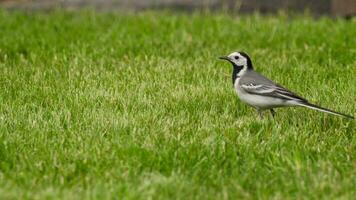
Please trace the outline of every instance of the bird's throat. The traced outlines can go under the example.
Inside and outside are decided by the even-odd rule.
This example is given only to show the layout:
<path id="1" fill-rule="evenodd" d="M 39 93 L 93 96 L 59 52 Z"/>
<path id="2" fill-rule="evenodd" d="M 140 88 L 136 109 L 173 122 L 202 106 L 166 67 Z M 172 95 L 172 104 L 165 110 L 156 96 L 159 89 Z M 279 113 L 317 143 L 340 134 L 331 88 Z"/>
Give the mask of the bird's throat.
<path id="1" fill-rule="evenodd" d="M 236 79 L 239 78 L 239 74 L 243 68 L 243 66 L 235 65 L 233 66 L 232 79 L 232 83 L 235 84 Z"/>

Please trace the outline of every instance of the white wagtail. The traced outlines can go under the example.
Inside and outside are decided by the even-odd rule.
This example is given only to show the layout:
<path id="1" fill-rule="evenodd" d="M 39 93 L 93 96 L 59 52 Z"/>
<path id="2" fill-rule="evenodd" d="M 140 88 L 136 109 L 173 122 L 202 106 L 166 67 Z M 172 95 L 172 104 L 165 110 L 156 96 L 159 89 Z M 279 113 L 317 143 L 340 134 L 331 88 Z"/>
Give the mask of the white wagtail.
<path id="1" fill-rule="evenodd" d="M 244 102 L 255 108 L 259 114 L 262 119 L 262 111 L 269 109 L 271 112 L 272 116 L 275 116 L 275 112 L 273 108 L 281 107 L 296 106 L 301 106 L 317 110 L 323 112 L 332 114 L 344 117 L 353 119 L 354 117 L 327 109 L 310 103 L 305 99 L 290 91 L 278 84 L 270 80 L 264 76 L 254 71 L 253 66 L 251 60 L 247 54 L 243 52 L 234 52 L 229 55 L 220 57 L 219 58 L 229 61 L 233 65 L 232 80 L 233 84 L 239 98 Z"/>

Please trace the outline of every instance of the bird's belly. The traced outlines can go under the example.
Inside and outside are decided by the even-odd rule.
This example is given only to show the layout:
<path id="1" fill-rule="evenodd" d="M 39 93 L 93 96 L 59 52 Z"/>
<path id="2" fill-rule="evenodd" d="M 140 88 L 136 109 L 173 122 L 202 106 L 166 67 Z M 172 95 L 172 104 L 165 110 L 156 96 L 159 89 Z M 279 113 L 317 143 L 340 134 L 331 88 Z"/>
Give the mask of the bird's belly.
<path id="1" fill-rule="evenodd" d="M 287 106 L 286 102 L 283 100 L 270 97 L 263 96 L 250 94 L 246 93 L 244 94 L 238 93 L 240 100 L 256 108 L 262 109 L 266 109 L 278 107 Z"/>
<path id="2" fill-rule="evenodd" d="M 256 108 L 261 109 L 268 109 L 278 107 L 288 106 L 288 102 L 284 101 L 286 100 L 271 97 L 258 95 L 248 93 L 243 90 L 237 85 L 236 84 L 235 89 L 236 91 L 238 96 L 242 102 L 246 103 Z"/>

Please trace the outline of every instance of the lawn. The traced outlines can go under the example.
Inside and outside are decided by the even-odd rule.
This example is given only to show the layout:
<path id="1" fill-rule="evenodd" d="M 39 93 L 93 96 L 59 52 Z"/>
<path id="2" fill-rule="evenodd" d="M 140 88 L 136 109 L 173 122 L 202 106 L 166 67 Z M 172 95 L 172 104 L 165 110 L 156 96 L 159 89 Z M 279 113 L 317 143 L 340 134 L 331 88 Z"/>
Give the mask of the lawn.
<path id="1" fill-rule="evenodd" d="M 275 120 L 266 113 L 264 119 L 259 119 L 255 111 L 238 100 L 231 84 L 231 65 L 216 58 L 236 50 L 243 50 L 251 56 L 256 70 L 313 102 L 341 112 L 356 116 L 356 21 L 322 17 L 317 19 L 306 16 L 264 16 L 256 14 L 249 16 L 231 16 L 221 13 L 180 13 L 149 11 L 138 13 L 96 13 L 92 11 L 65 12 L 59 11 L 36 13 L 0 10 L 0 199 L 268 199 L 353 199 L 356 195 L 356 122 L 304 108 L 291 108 L 277 109 Z"/>

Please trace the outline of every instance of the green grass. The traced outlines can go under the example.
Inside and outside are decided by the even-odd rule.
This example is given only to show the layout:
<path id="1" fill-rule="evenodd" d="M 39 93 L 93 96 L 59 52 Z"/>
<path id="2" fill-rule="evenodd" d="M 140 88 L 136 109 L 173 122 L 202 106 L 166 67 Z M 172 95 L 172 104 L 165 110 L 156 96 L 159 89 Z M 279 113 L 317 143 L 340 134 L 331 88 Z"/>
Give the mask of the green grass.
<path id="1" fill-rule="evenodd" d="M 355 122 L 303 108 L 278 109 L 274 120 L 268 115 L 261 121 L 255 111 L 238 100 L 231 85 L 231 65 L 216 58 L 236 50 L 244 50 L 250 54 L 258 71 L 315 103 L 355 116 L 356 72 L 356 21 L 324 18 L 314 19 L 304 16 L 229 16 L 223 14 L 152 12 L 119 14 L 84 11 L 73 13 L 58 11 L 46 13 L 32 13 L 0 11 L 0 199 L 230 199 L 353 199 L 356 195 L 356 147 Z"/>

